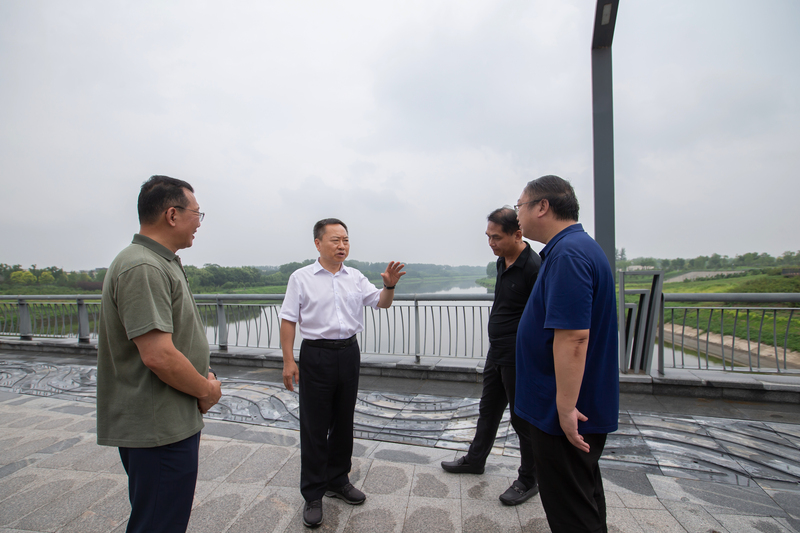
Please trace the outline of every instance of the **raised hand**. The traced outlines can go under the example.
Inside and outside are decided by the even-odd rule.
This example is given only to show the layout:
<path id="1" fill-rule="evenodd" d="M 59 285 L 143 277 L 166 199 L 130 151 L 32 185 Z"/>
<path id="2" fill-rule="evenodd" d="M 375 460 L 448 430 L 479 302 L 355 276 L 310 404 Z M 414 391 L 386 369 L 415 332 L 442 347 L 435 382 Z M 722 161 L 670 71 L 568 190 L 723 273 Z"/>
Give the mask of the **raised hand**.
<path id="1" fill-rule="evenodd" d="M 405 264 L 398 262 L 390 261 L 385 271 L 381 275 L 384 284 L 389 287 L 394 287 L 400 279 L 407 272 L 401 271 L 405 266 Z"/>

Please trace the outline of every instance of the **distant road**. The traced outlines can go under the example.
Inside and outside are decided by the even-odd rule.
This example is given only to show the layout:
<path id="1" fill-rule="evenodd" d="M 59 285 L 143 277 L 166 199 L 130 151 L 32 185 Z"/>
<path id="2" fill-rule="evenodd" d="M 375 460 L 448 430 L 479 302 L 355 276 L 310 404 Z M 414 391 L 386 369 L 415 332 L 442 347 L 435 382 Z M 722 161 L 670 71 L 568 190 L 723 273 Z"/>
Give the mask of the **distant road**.
<path id="1" fill-rule="evenodd" d="M 695 279 L 711 277 L 722 274 L 722 275 L 735 274 L 743 272 L 735 270 L 733 271 L 698 271 L 690 272 L 680 275 L 676 277 L 665 279 L 665 282 L 681 282 L 687 279 Z"/>

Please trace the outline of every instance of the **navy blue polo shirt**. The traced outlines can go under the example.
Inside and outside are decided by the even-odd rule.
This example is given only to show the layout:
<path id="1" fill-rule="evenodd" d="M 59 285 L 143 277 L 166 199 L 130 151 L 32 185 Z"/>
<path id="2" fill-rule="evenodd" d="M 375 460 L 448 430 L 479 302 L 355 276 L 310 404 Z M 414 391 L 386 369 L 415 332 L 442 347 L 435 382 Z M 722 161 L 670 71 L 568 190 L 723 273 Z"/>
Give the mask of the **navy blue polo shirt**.
<path id="1" fill-rule="evenodd" d="M 600 246 L 577 223 L 564 229 L 550 240 L 540 254 L 543 260 L 536 283 L 521 317 L 517 333 L 515 410 L 518 415 L 550 435 L 564 435 L 559 423 L 556 405 L 556 386 L 553 355 L 554 329 L 589 330 L 589 340 L 583 379 L 576 407 L 589 421 L 577 423 L 580 434 L 607 433 L 615 431 L 618 424 L 619 396 L 618 341 L 615 283 L 609 263 Z"/>

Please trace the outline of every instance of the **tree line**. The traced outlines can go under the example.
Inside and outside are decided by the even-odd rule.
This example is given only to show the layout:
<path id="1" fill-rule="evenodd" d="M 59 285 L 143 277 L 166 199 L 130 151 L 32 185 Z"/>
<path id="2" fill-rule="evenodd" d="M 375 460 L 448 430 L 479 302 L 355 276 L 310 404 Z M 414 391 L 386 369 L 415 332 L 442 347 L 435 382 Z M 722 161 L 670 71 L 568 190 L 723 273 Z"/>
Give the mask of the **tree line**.
<path id="1" fill-rule="evenodd" d="M 300 262 L 292 262 L 276 266 L 258 266 L 228 267 L 215 264 L 206 264 L 200 267 L 190 265 L 184 266 L 192 291 L 213 290 L 268 286 L 285 286 L 290 276 L 294 271 L 315 261 L 313 258 Z M 36 264 L 27 269 L 18 264 L 12 265 L 1 263 L 0 268 L 0 289 L 7 291 L 23 288 L 30 289 L 51 287 L 58 288 L 82 289 L 87 291 L 100 290 L 108 268 L 102 268 L 86 271 L 69 272 L 54 266 L 39 269 Z M 406 265 L 406 279 L 443 279 L 464 276 L 473 276 L 477 278 L 483 276 L 483 267 L 469 266 L 454 266 L 416 263 Z M 380 280 L 380 273 L 385 270 L 387 263 L 373 263 L 354 260 L 347 260 L 345 265 L 357 268 L 371 281 L 376 282 Z"/>
<path id="2" fill-rule="evenodd" d="M 662 269 L 666 272 L 689 270 L 714 270 L 800 266 L 800 252 L 788 251 L 777 257 L 764 253 L 751 252 L 731 257 L 715 253 L 709 256 L 702 255 L 694 258 L 677 258 L 673 259 L 646 257 L 627 259 L 625 248 L 616 250 L 616 264 L 618 269 L 626 269 L 633 265 Z M 259 266 L 227 267 L 214 264 L 206 264 L 201 267 L 187 265 L 185 270 L 193 291 L 245 288 L 265 286 L 285 286 L 291 274 L 297 269 L 312 263 L 313 258 L 300 262 L 292 262 L 276 266 Z M 25 269 L 19 264 L 0 263 L 0 290 L 11 291 L 21 288 L 34 289 L 38 287 L 66 288 L 91 292 L 101 288 L 107 268 L 101 268 L 85 271 L 67 271 L 55 266 L 39 268 L 35 264 Z M 416 279 L 423 280 L 473 276 L 477 278 L 485 276 L 492 278 L 496 275 L 495 261 L 490 261 L 486 267 L 472 266 L 459 266 L 413 263 L 406 264 L 407 280 Z M 372 282 L 380 282 L 380 273 L 384 271 L 386 263 L 349 260 L 344 264 L 358 269 Z"/>
<path id="3" fill-rule="evenodd" d="M 186 266 L 185 268 L 192 290 L 197 291 L 221 289 L 226 290 L 241 288 L 265 286 L 285 286 L 294 271 L 315 261 L 315 259 L 308 259 L 301 262 L 290 262 L 276 267 L 268 266 L 225 267 L 214 264 L 206 264 L 202 267 Z M 410 263 L 404 269 L 407 273 L 404 279 L 438 279 L 465 276 L 481 277 L 484 268 L 472 266 L 457 266 Z M 381 279 L 380 273 L 384 271 L 389 262 L 366 262 L 354 260 L 347 260 L 344 265 L 359 269 L 370 281 L 376 282 Z"/>
<path id="4" fill-rule="evenodd" d="M 8 286 L 30 286 L 41 285 L 77 288 L 88 287 L 94 284 L 102 284 L 107 268 L 102 268 L 86 271 L 65 271 L 59 267 L 53 266 L 39 269 L 35 263 L 26 269 L 19 264 L 10 265 L 0 262 L 0 285 Z"/>
<path id="5" fill-rule="evenodd" d="M 710 256 L 703 255 L 692 258 L 659 259 L 650 257 L 640 257 L 627 260 L 625 248 L 616 250 L 616 263 L 617 269 L 624 270 L 631 266 L 636 265 L 661 269 L 665 271 L 734 269 L 745 268 L 768 268 L 773 267 L 796 266 L 800 265 L 800 251 L 795 252 L 787 251 L 775 258 L 769 254 L 753 252 L 731 257 L 715 253 Z"/>

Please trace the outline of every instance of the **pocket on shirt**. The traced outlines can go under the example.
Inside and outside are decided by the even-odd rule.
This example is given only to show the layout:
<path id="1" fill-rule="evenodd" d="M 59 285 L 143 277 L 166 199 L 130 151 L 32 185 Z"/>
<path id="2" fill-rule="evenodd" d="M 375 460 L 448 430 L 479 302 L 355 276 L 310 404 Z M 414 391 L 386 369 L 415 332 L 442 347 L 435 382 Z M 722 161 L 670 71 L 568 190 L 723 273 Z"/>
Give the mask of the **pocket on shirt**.
<path id="1" fill-rule="evenodd" d="M 356 316 L 361 316 L 363 305 L 363 299 L 362 292 L 352 292 L 347 294 L 346 304 L 349 311 Z"/>

